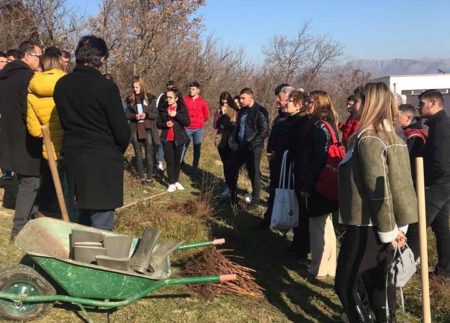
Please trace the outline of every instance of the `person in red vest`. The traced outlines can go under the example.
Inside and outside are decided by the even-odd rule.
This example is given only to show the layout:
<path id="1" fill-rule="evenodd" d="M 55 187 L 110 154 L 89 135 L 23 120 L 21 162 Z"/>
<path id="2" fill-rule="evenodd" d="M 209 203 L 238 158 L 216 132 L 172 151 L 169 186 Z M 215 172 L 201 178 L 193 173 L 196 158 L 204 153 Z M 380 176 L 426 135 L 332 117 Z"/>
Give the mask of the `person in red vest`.
<path id="1" fill-rule="evenodd" d="M 342 133 L 342 143 L 346 148 L 347 142 L 351 135 L 358 130 L 359 121 L 355 118 L 358 111 L 361 105 L 361 96 L 357 94 L 361 91 L 358 88 L 354 91 L 356 95 L 352 95 L 347 98 L 347 110 L 350 114 L 345 123 L 343 124 L 341 123 L 337 126 Z"/>
<path id="2" fill-rule="evenodd" d="M 184 98 L 184 99 L 191 123 L 186 129 L 186 131 L 190 139 L 193 143 L 193 168 L 197 169 L 199 164 L 201 149 L 201 144 L 203 139 L 205 122 L 209 120 L 209 109 L 207 104 L 200 95 L 200 84 L 197 82 L 192 82 L 189 86 L 189 95 Z M 184 147 L 181 160 L 181 164 L 184 165 L 184 157 L 189 145 L 189 141 Z"/>
<path id="3" fill-rule="evenodd" d="M 415 117 L 416 110 L 413 105 L 407 104 L 401 104 L 399 107 L 398 123 L 402 128 L 406 137 L 409 154 L 410 155 L 411 169 L 414 182 L 415 180 L 415 161 L 416 157 L 422 156 L 422 151 L 426 143 L 427 139 L 427 134 L 422 125 L 421 118 L 419 117 Z"/>

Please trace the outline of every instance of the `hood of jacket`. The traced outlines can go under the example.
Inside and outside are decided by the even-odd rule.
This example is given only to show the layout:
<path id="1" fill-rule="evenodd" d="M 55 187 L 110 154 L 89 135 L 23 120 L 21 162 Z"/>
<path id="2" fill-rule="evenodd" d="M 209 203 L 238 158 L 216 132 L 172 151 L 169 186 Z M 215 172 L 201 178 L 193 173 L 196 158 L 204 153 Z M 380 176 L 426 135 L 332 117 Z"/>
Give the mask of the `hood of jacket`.
<path id="1" fill-rule="evenodd" d="M 66 74 L 64 71 L 57 69 L 53 69 L 48 71 L 35 73 L 32 79 L 29 84 L 29 92 L 34 94 L 39 97 L 52 97 L 56 82 L 63 76 Z"/>
<path id="2" fill-rule="evenodd" d="M 31 70 L 29 66 L 24 62 L 21 60 L 16 60 L 7 64 L 0 72 L 0 79 L 5 79 L 9 77 L 10 75 L 14 73 L 18 70 Z"/>

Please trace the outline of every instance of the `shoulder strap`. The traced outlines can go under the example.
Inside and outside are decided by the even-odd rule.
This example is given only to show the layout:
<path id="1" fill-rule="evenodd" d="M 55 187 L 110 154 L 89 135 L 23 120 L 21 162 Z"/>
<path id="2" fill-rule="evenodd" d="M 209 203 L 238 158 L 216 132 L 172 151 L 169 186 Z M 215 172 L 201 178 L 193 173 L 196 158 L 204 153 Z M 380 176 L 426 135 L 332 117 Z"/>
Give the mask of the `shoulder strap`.
<path id="1" fill-rule="evenodd" d="M 320 120 L 320 122 L 321 122 L 325 125 L 329 132 L 331 136 L 332 142 L 333 145 L 337 145 L 338 143 L 335 133 L 334 129 L 333 128 L 329 122 L 324 120 Z"/>

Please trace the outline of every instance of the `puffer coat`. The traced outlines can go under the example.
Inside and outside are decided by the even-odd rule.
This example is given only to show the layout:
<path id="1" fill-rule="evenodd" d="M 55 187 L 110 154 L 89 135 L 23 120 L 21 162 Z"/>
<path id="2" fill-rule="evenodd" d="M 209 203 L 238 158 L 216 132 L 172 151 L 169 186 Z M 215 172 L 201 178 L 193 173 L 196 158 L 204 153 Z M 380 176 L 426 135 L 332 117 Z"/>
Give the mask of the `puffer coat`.
<path id="1" fill-rule="evenodd" d="M 43 136 L 41 126 L 45 125 L 49 130 L 51 141 L 53 146 L 54 156 L 55 159 L 60 159 L 60 153 L 62 146 L 63 136 L 63 132 L 53 98 L 53 92 L 57 81 L 66 74 L 64 71 L 57 69 L 53 69 L 48 71 L 36 73 L 31 80 L 28 88 L 27 105 L 27 127 L 28 131 L 33 137 L 42 138 Z M 43 157 L 48 160 L 47 152 L 43 144 Z"/>

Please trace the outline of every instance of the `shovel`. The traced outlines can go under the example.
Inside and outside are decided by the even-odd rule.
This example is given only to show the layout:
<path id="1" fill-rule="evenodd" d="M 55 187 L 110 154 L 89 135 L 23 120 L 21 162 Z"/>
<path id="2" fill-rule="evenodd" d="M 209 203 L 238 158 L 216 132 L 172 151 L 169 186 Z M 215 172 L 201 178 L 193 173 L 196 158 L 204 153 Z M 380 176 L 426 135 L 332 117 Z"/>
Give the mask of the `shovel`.
<path id="1" fill-rule="evenodd" d="M 69 220 L 68 213 L 61 184 L 60 179 L 57 168 L 56 162 L 54 156 L 54 152 L 48 128 L 44 125 L 41 126 L 43 137 L 44 143 L 47 153 L 48 162 L 56 192 L 58 203 L 61 211 L 62 217 L 65 222 L 70 222 Z"/>

